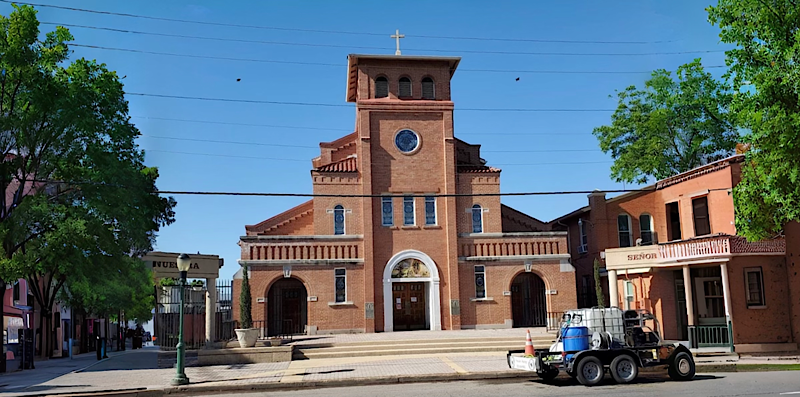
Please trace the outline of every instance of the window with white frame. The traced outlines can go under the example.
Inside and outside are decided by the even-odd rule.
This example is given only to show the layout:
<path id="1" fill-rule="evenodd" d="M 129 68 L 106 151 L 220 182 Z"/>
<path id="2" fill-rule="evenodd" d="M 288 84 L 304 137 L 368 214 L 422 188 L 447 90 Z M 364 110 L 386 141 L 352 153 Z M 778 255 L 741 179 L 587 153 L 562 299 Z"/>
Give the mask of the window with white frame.
<path id="1" fill-rule="evenodd" d="M 403 225 L 415 225 L 415 212 L 414 197 L 407 196 L 403 198 Z"/>
<path id="2" fill-rule="evenodd" d="M 618 229 L 619 243 L 619 247 L 632 247 L 631 225 L 630 218 L 627 214 L 619 214 L 618 217 Z"/>
<path id="3" fill-rule="evenodd" d="M 345 234 L 345 211 L 343 205 L 336 205 L 333 212 L 334 216 L 334 235 L 341 235 Z"/>
<path id="4" fill-rule="evenodd" d="M 341 303 L 346 302 L 346 269 L 342 268 L 333 270 L 335 271 L 335 303 Z"/>
<path id="5" fill-rule="evenodd" d="M 425 225 L 436 225 L 436 198 L 432 196 L 425 196 Z"/>
<path id="6" fill-rule="evenodd" d="M 765 306 L 765 299 L 763 278 L 762 267 L 754 267 L 752 268 L 745 268 L 745 278 L 747 297 L 746 303 L 748 307 L 756 307 Z"/>
<path id="7" fill-rule="evenodd" d="M 486 289 L 485 270 L 485 266 L 481 265 L 477 265 L 474 269 L 476 298 L 481 299 L 486 298 Z"/>
<path id="8" fill-rule="evenodd" d="M 632 281 L 625 281 L 625 309 L 628 310 L 632 309 L 634 305 L 633 305 L 635 294 L 634 286 Z"/>
<path id="9" fill-rule="evenodd" d="M 393 226 L 393 206 L 392 197 L 382 197 L 382 206 L 381 204 L 382 212 L 382 226 Z"/>
<path id="10" fill-rule="evenodd" d="M 580 234 L 580 241 L 579 252 L 584 253 L 588 252 L 588 243 L 587 222 L 583 221 L 579 222 Z"/>
<path id="11" fill-rule="evenodd" d="M 471 214 L 472 216 L 472 233 L 483 233 L 483 225 L 482 218 L 483 210 L 481 206 L 477 204 L 473 205 Z"/>
<path id="12" fill-rule="evenodd" d="M 639 218 L 640 223 L 641 243 L 643 245 L 651 245 L 654 243 L 654 239 L 652 219 L 651 215 L 647 214 L 642 214 Z"/>

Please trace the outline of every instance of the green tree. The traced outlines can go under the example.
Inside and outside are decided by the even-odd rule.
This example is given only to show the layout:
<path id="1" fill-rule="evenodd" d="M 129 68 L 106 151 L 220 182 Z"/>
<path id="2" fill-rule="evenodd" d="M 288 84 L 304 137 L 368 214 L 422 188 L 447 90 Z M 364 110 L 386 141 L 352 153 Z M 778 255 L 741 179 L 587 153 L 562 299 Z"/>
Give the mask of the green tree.
<path id="1" fill-rule="evenodd" d="M 240 295 L 240 319 L 241 323 L 240 325 L 241 329 L 247 329 L 252 328 L 252 324 L 251 305 L 252 307 L 248 270 L 248 266 L 243 266 L 243 276 Z"/>
<path id="2" fill-rule="evenodd" d="M 729 119 L 728 110 L 732 95 L 728 87 L 703 70 L 700 60 L 696 59 L 692 62 L 679 67 L 675 79 L 669 71 L 661 69 L 654 71 L 642 90 L 632 86 L 617 92 L 618 106 L 611 118 L 611 124 L 595 128 L 593 132 L 599 141 L 600 147 L 605 153 L 611 153 L 614 163 L 611 169 L 611 176 L 618 182 L 646 183 L 648 178 L 662 179 L 728 156 L 733 153 L 738 139 L 738 133 Z"/>
<path id="3" fill-rule="evenodd" d="M 600 264 L 599 259 L 595 258 L 593 266 L 594 274 L 595 290 L 597 301 L 597 306 L 601 308 L 605 308 L 605 303 L 604 296 L 601 284 L 600 269 Z"/>
<path id="4" fill-rule="evenodd" d="M 738 122 L 750 131 L 744 138 L 750 146 L 742 174 L 742 180 L 734 189 L 737 231 L 752 240 L 760 240 L 779 234 L 787 222 L 800 219 L 800 3 L 794 0 L 719 0 L 717 6 L 708 8 L 709 21 L 721 28 L 720 37 L 722 42 L 737 45 L 734 49 L 727 51 L 728 76 L 737 94 L 732 104 L 732 110 L 737 114 Z"/>
<path id="5" fill-rule="evenodd" d="M 74 39 L 67 29 L 59 27 L 39 39 L 39 24 L 33 7 L 17 5 L 8 17 L 0 16 L 0 151 L 0 187 L 6 194 L 0 196 L 0 239 L 3 255 L 0 259 L 0 285 L 22 275 L 27 279 L 43 320 L 42 355 L 51 355 L 52 308 L 67 280 L 76 285 L 83 279 L 92 280 L 115 271 L 115 266 L 131 265 L 120 258 L 140 255 L 151 249 L 158 229 L 174 221 L 174 199 L 157 196 L 157 170 L 143 166 L 144 153 L 134 143 L 140 132 L 130 122 L 122 84 L 116 73 L 94 60 L 78 59 L 70 63 L 67 42 Z M 101 298 L 87 297 L 89 301 Z"/>

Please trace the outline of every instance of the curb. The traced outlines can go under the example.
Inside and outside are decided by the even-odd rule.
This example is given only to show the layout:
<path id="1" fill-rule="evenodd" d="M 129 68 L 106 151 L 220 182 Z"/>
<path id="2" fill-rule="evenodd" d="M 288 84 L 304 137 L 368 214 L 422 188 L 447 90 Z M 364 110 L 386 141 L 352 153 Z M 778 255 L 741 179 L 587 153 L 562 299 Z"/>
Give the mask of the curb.
<path id="1" fill-rule="evenodd" d="M 269 391 L 296 390 L 320 388 L 377 385 L 411 383 L 439 382 L 499 379 L 534 379 L 539 378 L 534 373 L 519 371 L 498 371 L 494 372 L 429 375 L 420 376 L 418 375 L 394 376 L 382 378 L 355 378 L 336 380 L 305 382 L 296 382 L 284 383 L 276 382 L 246 385 L 216 386 L 197 386 L 166 388 L 161 391 L 166 395 L 192 395 L 200 393 Z"/>
<path id="2" fill-rule="evenodd" d="M 742 364 L 733 363 L 729 364 L 708 364 L 696 365 L 696 372 L 699 373 L 703 372 L 707 373 L 722 372 L 755 372 L 778 371 L 790 371 L 793 369 L 784 369 L 783 366 L 792 364 Z M 747 369 L 751 366 L 755 366 L 762 367 L 759 369 Z M 740 365 L 745 367 L 741 368 L 740 369 Z"/>

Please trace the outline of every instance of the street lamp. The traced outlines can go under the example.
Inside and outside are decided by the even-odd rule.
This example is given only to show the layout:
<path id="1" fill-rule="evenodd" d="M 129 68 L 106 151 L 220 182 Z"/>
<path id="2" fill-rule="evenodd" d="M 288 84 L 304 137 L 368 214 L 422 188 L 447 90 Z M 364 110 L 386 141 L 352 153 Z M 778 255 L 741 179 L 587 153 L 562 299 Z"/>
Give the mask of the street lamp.
<path id="1" fill-rule="evenodd" d="M 190 257 L 184 253 L 177 258 L 177 264 L 180 274 L 180 293 L 179 326 L 179 340 L 177 346 L 177 374 L 172 380 L 171 385 L 176 386 L 185 385 L 189 383 L 189 380 L 185 373 L 184 363 L 185 349 L 183 336 L 184 320 L 184 290 L 186 283 L 187 275 L 191 262 Z"/>

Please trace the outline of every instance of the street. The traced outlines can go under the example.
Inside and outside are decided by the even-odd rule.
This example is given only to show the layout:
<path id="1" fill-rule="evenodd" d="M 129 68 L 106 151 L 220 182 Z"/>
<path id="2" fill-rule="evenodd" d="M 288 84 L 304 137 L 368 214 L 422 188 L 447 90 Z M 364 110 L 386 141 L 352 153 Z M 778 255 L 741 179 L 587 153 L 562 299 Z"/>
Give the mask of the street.
<path id="1" fill-rule="evenodd" d="M 355 397 L 366 396 L 452 396 L 464 397 L 503 396 L 570 396 L 580 394 L 596 396 L 612 395 L 641 396 L 661 395 L 666 396 L 761 396 L 800 395 L 800 373 L 792 371 L 784 372 L 734 373 L 700 374 L 692 382 L 675 382 L 665 376 L 653 375 L 646 377 L 642 376 L 637 383 L 626 385 L 615 385 L 607 375 L 605 384 L 590 389 L 580 385 L 575 381 L 567 377 L 557 379 L 554 384 L 548 385 L 536 380 L 527 380 L 457 381 L 459 382 L 402 384 L 351 387 L 258 393 L 248 394 L 252 396 L 290 396 L 294 397 L 307 396 Z M 241 392 L 230 394 L 220 394 L 217 396 L 241 396 Z"/>

